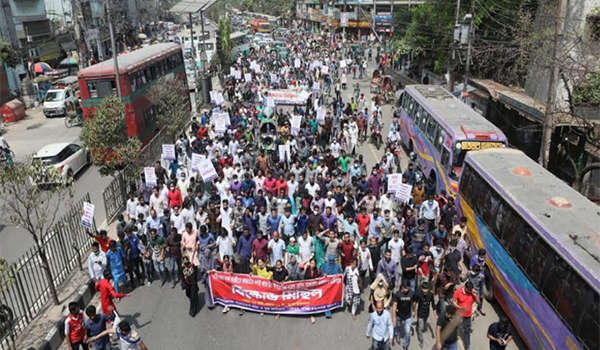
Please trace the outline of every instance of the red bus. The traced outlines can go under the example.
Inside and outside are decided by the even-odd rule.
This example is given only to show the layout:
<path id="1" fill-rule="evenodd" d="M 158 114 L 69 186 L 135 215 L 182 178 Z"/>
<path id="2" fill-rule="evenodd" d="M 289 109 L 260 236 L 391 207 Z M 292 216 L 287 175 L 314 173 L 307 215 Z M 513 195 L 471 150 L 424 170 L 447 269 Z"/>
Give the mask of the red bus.
<path id="1" fill-rule="evenodd" d="M 144 144 L 151 140 L 157 127 L 155 118 L 157 111 L 147 96 L 153 83 L 161 77 L 177 77 L 181 79 L 187 84 L 184 60 L 181 47 L 173 43 L 161 43 L 152 45 L 118 56 L 119 78 L 119 83 L 121 90 L 122 100 L 125 106 L 129 136 L 138 136 Z M 79 71 L 78 73 L 81 103 L 85 120 L 92 118 L 95 108 L 99 105 L 103 98 L 111 94 L 117 94 L 115 79 L 114 60 L 110 59 Z M 192 104 L 188 104 L 190 111 Z"/>
<path id="2" fill-rule="evenodd" d="M 266 20 L 256 18 L 251 20 L 249 24 L 254 34 L 258 32 L 259 33 L 270 33 L 272 30 L 271 24 Z"/>

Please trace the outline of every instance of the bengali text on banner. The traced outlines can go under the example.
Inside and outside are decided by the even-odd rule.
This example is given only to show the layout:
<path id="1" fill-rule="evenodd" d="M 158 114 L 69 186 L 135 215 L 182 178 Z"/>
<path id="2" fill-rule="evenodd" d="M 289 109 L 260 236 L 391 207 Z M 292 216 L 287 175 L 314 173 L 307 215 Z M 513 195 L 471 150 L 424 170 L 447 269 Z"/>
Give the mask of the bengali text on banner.
<path id="1" fill-rule="evenodd" d="M 265 313 L 288 314 L 308 314 L 319 313 L 341 307 L 343 303 L 343 275 L 329 276 L 311 280 L 295 281 L 281 283 L 271 280 L 256 276 L 216 272 L 212 271 L 210 275 L 210 289 L 212 298 L 215 303 Z"/>

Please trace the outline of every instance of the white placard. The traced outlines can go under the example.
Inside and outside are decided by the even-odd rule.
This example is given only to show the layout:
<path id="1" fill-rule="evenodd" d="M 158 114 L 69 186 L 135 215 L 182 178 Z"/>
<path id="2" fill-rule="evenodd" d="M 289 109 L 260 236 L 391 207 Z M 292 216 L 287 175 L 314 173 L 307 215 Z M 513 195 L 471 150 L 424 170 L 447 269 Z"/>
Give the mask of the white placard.
<path id="1" fill-rule="evenodd" d="M 400 184 L 402 183 L 402 174 L 395 173 L 397 174 L 388 174 L 387 177 L 388 193 L 396 193 L 398 192 L 400 188 Z"/>
<path id="2" fill-rule="evenodd" d="M 201 154 L 193 153 L 192 152 L 191 163 L 191 170 L 194 172 L 199 172 L 200 168 L 200 164 L 202 160 L 202 157 L 199 155 Z"/>
<path id="3" fill-rule="evenodd" d="M 270 97 L 267 97 L 267 107 L 271 107 L 274 108 L 275 106 L 275 102 L 274 98 Z"/>
<path id="4" fill-rule="evenodd" d="M 216 100 L 216 94 L 218 94 L 214 91 L 210 91 L 209 93 L 211 101 L 211 102 L 215 102 Z"/>
<path id="5" fill-rule="evenodd" d="M 217 114 L 221 112 L 221 111 L 220 107 L 215 107 L 217 108 L 212 109 L 212 114 Z"/>
<path id="6" fill-rule="evenodd" d="M 227 126 L 227 120 L 223 114 L 224 113 L 216 113 L 218 114 L 213 114 L 213 118 L 215 127 L 215 132 L 220 133 L 218 134 L 223 134 L 226 132 Z"/>
<path id="7" fill-rule="evenodd" d="M 296 68 L 300 68 L 301 64 L 301 62 L 299 58 L 296 58 L 294 62 L 294 67 Z"/>
<path id="8" fill-rule="evenodd" d="M 313 85 L 312 90 L 315 91 L 320 91 L 320 83 L 318 82 L 314 82 Z"/>
<path id="9" fill-rule="evenodd" d="M 145 167 L 144 170 L 145 180 L 147 185 L 152 186 L 156 186 L 157 184 L 157 178 L 154 167 Z"/>
<path id="10" fill-rule="evenodd" d="M 215 103 L 218 105 L 220 105 L 224 103 L 224 98 L 222 93 L 221 92 L 217 92 L 215 96 Z"/>
<path id="11" fill-rule="evenodd" d="M 291 129 L 292 133 L 297 134 L 299 131 L 301 127 L 302 120 L 302 116 L 300 115 L 293 115 L 291 119 Z"/>
<path id="12" fill-rule="evenodd" d="M 279 78 L 278 78 L 277 74 L 271 74 L 271 83 L 275 83 L 274 84 L 279 82 Z"/>
<path id="13" fill-rule="evenodd" d="M 252 75 L 251 73 L 248 73 L 244 74 L 245 83 L 246 82 L 251 82 L 252 80 Z"/>
<path id="14" fill-rule="evenodd" d="M 217 173 L 210 159 L 202 159 L 199 163 L 199 171 L 201 175 L 203 180 L 205 183 L 211 181 L 216 178 L 217 178 Z"/>
<path id="15" fill-rule="evenodd" d="M 235 67 L 230 67 L 230 76 L 234 76 L 236 71 Z"/>
<path id="16" fill-rule="evenodd" d="M 395 197 L 397 201 L 405 203 L 408 202 L 411 196 L 412 190 L 412 186 L 408 184 L 404 183 L 400 183 L 398 191 L 395 193 Z"/>
<path id="17" fill-rule="evenodd" d="M 85 227 L 89 229 L 92 229 L 94 220 L 94 211 L 95 207 L 93 204 L 86 202 L 83 203 L 83 208 L 81 220 L 81 224 Z"/>
<path id="18" fill-rule="evenodd" d="M 235 75 L 234 75 L 236 80 L 241 80 L 242 78 L 242 72 L 238 70 L 235 71 Z"/>
<path id="19" fill-rule="evenodd" d="M 284 162 L 286 157 L 286 145 L 280 145 L 278 146 L 279 156 L 279 160 L 280 162 Z"/>
<path id="20" fill-rule="evenodd" d="M 163 144 L 162 147 L 162 158 L 166 160 L 176 160 L 175 147 L 175 145 L 173 144 Z"/>
<path id="21" fill-rule="evenodd" d="M 322 122 L 326 121 L 325 120 L 326 110 L 321 108 L 318 108 L 317 111 L 317 121 Z"/>
<path id="22" fill-rule="evenodd" d="M 341 60 L 340 63 L 340 68 L 344 68 L 348 65 L 346 65 L 346 60 Z"/>
<path id="23" fill-rule="evenodd" d="M 321 69 L 322 74 L 328 74 L 329 72 L 329 67 L 327 65 L 323 65 Z"/>

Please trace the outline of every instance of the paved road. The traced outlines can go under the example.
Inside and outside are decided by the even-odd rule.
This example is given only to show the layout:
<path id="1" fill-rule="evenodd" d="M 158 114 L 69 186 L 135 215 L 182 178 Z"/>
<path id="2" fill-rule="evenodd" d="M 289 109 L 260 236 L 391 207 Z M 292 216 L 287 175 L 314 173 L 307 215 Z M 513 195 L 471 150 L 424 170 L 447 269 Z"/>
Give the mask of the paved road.
<path id="1" fill-rule="evenodd" d="M 348 312 L 339 310 L 334 313 L 333 319 L 326 319 L 320 315 L 313 326 L 307 316 L 284 316 L 278 320 L 272 315 L 261 316 L 255 313 L 247 312 L 241 317 L 235 309 L 223 316 L 220 306 L 211 311 L 204 307 L 195 319 L 188 316 L 188 300 L 179 287 L 172 289 L 169 284 L 162 288 L 154 285 L 139 287 L 130 298 L 123 299 L 117 306 L 120 313 L 133 323 L 150 349 L 258 349 L 267 350 L 292 349 L 368 349 L 371 343 L 365 338 L 365 329 L 368 319 L 367 313 L 362 309 L 357 321 L 353 320 Z M 472 336 L 472 349 L 488 349 L 488 341 L 486 337 L 487 326 L 497 320 L 502 311 L 487 304 L 484 308 L 488 316 L 478 318 L 475 323 L 475 330 Z M 377 151 L 371 144 L 364 144 L 359 148 L 365 159 L 369 168 L 378 160 L 383 151 Z M 436 344 L 430 330 L 425 336 L 425 348 L 430 349 Z M 383 109 L 385 125 L 391 122 L 391 105 L 386 105 Z M 368 78 L 359 81 L 361 85 L 361 90 L 368 94 L 369 88 Z M 349 77 L 349 89 L 343 92 L 343 97 L 348 98 L 352 93 L 350 82 L 357 83 Z M 512 343 L 506 349 L 526 349 L 525 346 Z M 410 349 L 419 349 L 415 334 L 411 342 Z M 402 168 L 407 166 L 407 156 L 402 153 Z M 430 327 L 435 328 L 435 321 L 432 315 L 429 320 Z M 204 288 L 201 287 L 200 301 L 204 299 Z M 363 303 L 368 297 L 365 291 L 362 297 Z M 384 140 L 387 133 L 387 127 L 384 132 Z"/>
<path id="2" fill-rule="evenodd" d="M 15 154 L 16 159 L 21 161 L 35 153 L 44 146 L 52 143 L 67 142 L 80 143 L 79 136 L 82 127 L 65 128 L 64 118 L 45 118 L 40 107 L 27 110 L 26 118 L 16 123 L 7 125 L 7 132 L 4 136 Z M 110 182 L 112 178 L 99 176 L 97 167 L 91 166 L 81 171 L 76 177 L 74 200 L 77 201 L 89 192 L 92 202 L 96 204 L 96 220 L 97 226 L 105 220 L 105 216 L 102 198 L 102 191 Z M 25 230 L 10 225 L 7 218 L 0 214 L 0 256 L 11 262 L 17 261 L 33 244 L 31 237 Z"/>

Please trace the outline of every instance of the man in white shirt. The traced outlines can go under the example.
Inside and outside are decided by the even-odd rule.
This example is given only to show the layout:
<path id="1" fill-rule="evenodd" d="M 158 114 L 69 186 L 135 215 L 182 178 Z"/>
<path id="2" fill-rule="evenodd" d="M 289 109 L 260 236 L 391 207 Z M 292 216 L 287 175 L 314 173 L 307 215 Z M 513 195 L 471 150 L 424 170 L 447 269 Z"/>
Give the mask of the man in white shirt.
<path id="1" fill-rule="evenodd" d="M 147 218 L 150 214 L 150 207 L 148 206 L 144 200 L 143 196 L 140 196 L 137 202 L 135 213 L 135 216 L 130 219 L 131 220 L 138 217 L 140 213 L 141 214 L 144 214 L 144 218 Z"/>
<path id="2" fill-rule="evenodd" d="M 172 215 L 171 213 L 170 219 L 172 227 L 177 228 L 178 233 L 181 234 L 185 228 L 185 224 L 178 205 L 175 205 L 173 208 Z"/>
<path id="3" fill-rule="evenodd" d="M 131 190 L 128 194 L 128 199 L 126 203 L 126 212 L 128 217 L 128 221 L 136 220 L 137 216 L 137 207 L 139 203 L 137 199 L 135 198 L 134 194 Z M 144 218 L 146 217 L 145 215 Z"/>
<path id="4" fill-rule="evenodd" d="M 308 184 L 306 184 L 305 188 L 308 192 L 308 194 L 312 197 L 314 197 L 316 192 L 320 190 L 320 186 L 314 181 L 314 177 L 312 178 L 311 178 Z"/>
<path id="5" fill-rule="evenodd" d="M 156 210 L 158 216 L 162 218 L 164 210 L 168 208 L 168 202 L 167 197 L 162 195 L 159 190 L 158 186 L 153 187 L 153 194 L 150 198 L 150 208 Z"/>
<path id="6" fill-rule="evenodd" d="M 221 234 L 217 237 L 216 242 L 218 248 L 220 259 L 223 260 L 224 256 L 228 255 L 231 259 L 234 255 L 235 240 L 232 235 L 228 233 L 228 231 L 221 228 Z"/>
<path id="7" fill-rule="evenodd" d="M 101 251 L 98 242 L 92 242 L 92 251 L 88 258 L 88 269 L 91 280 L 95 283 L 102 279 L 104 271 L 107 266 L 107 259 L 105 253 Z"/>
<path id="8" fill-rule="evenodd" d="M 221 227 L 226 229 L 230 236 L 231 235 L 232 235 L 231 223 L 232 211 L 231 207 L 229 207 L 229 201 L 226 199 L 224 199 L 221 206 L 220 211 L 220 216 L 216 219 L 220 220 L 221 226 Z"/>
<path id="9" fill-rule="evenodd" d="M 299 247 L 300 257 L 299 261 L 302 267 L 313 257 L 313 253 L 312 249 L 313 243 L 313 237 L 309 236 L 307 231 L 304 231 L 298 239 L 298 243 Z"/>
<path id="10" fill-rule="evenodd" d="M 283 240 L 279 238 L 279 234 L 276 230 L 273 234 L 273 238 L 268 242 L 268 248 L 271 253 L 271 264 L 273 267 L 278 260 L 284 261 L 285 253 L 285 244 Z"/>
<path id="11" fill-rule="evenodd" d="M 388 246 L 388 247 L 391 251 L 391 258 L 397 263 L 399 263 L 401 258 L 403 249 L 404 247 L 404 243 L 403 239 L 400 238 L 400 234 L 398 230 L 396 229 L 393 234 L 393 238 L 389 241 Z"/>
<path id="12" fill-rule="evenodd" d="M 298 181 L 295 180 L 295 176 L 292 172 L 291 174 L 290 172 L 289 179 L 287 182 L 289 196 L 294 196 L 297 188 L 298 188 Z"/>

